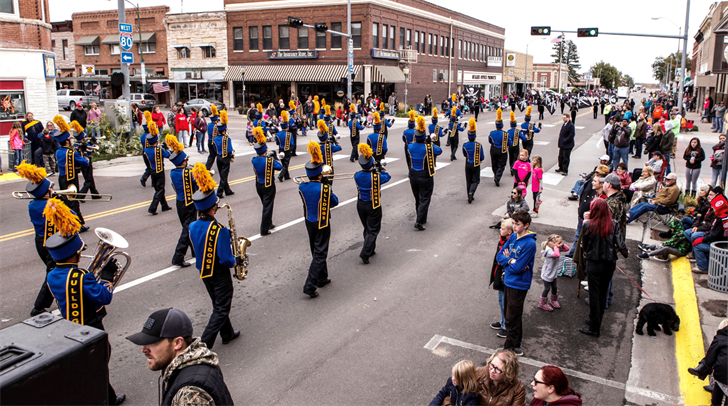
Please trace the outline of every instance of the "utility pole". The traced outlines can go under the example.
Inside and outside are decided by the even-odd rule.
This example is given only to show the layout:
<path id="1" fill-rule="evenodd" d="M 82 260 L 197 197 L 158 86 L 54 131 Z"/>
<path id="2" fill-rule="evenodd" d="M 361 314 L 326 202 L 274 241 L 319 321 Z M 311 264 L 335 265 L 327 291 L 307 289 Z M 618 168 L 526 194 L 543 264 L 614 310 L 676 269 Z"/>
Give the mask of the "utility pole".
<path id="1" fill-rule="evenodd" d="M 353 59 L 353 40 L 351 22 L 351 0 L 347 0 L 347 32 L 348 36 L 347 41 L 348 45 L 347 56 L 347 94 L 350 104 L 353 103 L 352 94 L 352 81 Z"/>
<path id="2" fill-rule="evenodd" d="M 124 76 L 124 83 L 122 87 L 123 96 L 125 100 L 130 101 L 130 88 L 129 69 L 128 64 L 121 62 L 121 71 Z M 126 23 L 125 4 L 124 5 L 125 0 L 118 0 L 118 19 L 119 23 Z"/>
<path id="3" fill-rule="evenodd" d="M 137 17 L 139 36 L 139 42 L 138 47 L 140 56 L 141 70 L 141 80 L 142 84 L 143 94 L 146 94 L 146 73 L 144 59 L 142 49 L 142 35 L 140 21 L 140 12 L 138 3 L 135 7 L 137 12 Z M 132 4 L 134 3 L 129 3 Z"/>
<path id="4" fill-rule="evenodd" d="M 559 66 L 558 81 L 558 91 L 560 94 L 561 90 L 561 65 L 563 57 L 563 43 L 565 39 L 564 33 L 562 32 L 561 36 L 561 40 L 559 44 L 560 46 L 558 62 Z"/>

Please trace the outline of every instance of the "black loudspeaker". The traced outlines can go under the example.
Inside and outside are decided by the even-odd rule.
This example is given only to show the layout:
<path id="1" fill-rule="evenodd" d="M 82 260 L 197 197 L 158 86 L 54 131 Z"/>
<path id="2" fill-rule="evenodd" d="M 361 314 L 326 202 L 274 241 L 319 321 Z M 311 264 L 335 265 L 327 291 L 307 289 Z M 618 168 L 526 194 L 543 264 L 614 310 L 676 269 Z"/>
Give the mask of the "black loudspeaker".
<path id="1" fill-rule="evenodd" d="M 120 86 L 124 84 L 124 77 L 123 73 L 119 72 L 116 72 L 111 74 L 110 80 L 112 85 L 116 86 Z"/>
<path id="2" fill-rule="evenodd" d="M 107 333 L 92 327 L 79 325 L 48 313 L 44 313 L 0 331 L 0 398 L 5 405 L 108 405 L 108 363 L 109 349 Z"/>

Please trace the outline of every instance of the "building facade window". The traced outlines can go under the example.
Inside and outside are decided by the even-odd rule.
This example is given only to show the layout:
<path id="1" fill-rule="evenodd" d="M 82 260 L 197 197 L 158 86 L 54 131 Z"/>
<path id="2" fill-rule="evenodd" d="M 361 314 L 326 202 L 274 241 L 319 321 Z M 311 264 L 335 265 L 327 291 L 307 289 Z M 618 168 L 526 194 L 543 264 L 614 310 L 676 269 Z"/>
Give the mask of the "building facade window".
<path id="1" fill-rule="evenodd" d="M 433 55 L 436 56 L 438 55 L 438 43 L 437 45 L 438 39 L 438 35 L 433 35 L 434 43 L 434 50 Z"/>
<path id="2" fill-rule="evenodd" d="M 55 48 L 56 46 L 56 41 L 54 40 L 52 40 L 52 48 Z M 0 0 L 1 1 L 3 0 Z"/>
<path id="3" fill-rule="evenodd" d="M 361 48 L 362 23 L 360 22 L 352 22 L 351 27 L 352 31 L 351 35 L 352 35 L 353 44 L 354 48 Z"/>
<path id="4" fill-rule="evenodd" d="M 388 34 L 389 28 L 387 24 L 383 24 L 382 29 L 382 48 L 387 49 L 388 47 Z"/>
<path id="5" fill-rule="evenodd" d="M 432 55 L 431 54 L 433 53 L 432 40 L 432 35 L 434 34 L 428 34 L 428 54 Z"/>
<path id="6" fill-rule="evenodd" d="M 201 47 L 204 60 L 205 59 L 212 59 L 216 58 L 216 50 L 214 46 L 203 46 L 205 47 Z"/>
<path id="7" fill-rule="evenodd" d="M 400 48 L 402 49 L 406 49 L 405 30 L 405 28 L 401 27 L 400 28 Z"/>
<path id="8" fill-rule="evenodd" d="M 289 29 L 289 25 L 279 25 L 279 49 L 287 50 L 290 49 Z"/>
<path id="9" fill-rule="evenodd" d="M 324 32 L 316 32 L 316 48 L 319 49 L 326 49 L 326 33 Z"/>
<path id="10" fill-rule="evenodd" d="M 425 52 L 425 33 L 424 31 L 420 33 L 420 53 L 424 54 Z"/>
<path id="11" fill-rule="evenodd" d="M 62 45 L 63 59 L 65 60 L 67 57 L 68 39 L 63 39 L 62 41 Z"/>
<path id="12" fill-rule="evenodd" d="M 458 40 L 458 58 L 461 59 L 462 59 L 462 40 Z"/>
<path id="13" fill-rule="evenodd" d="M 84 54 L 87 55 L 99 55 L 99 46 L 97 45 L 90 45 L 88 46 L 84 46 Z"/>
<path id="14" fill-rule="evenodd" d="M 140 52 L 144 54 L 155 53 L 156 51 L 156 44 L 152 42 L 142 42 L 140 46 Z"/>
<path id="15" fill-rule="evenodd" d="M 390 36 L 390 49 L 396 49 L 395 38 L 395 32 L 396 30 L 394 25 L 391 25 L 390 27 L 389 34 L 390 32 L 389 38 Z"/>
<path id="16" fill-rule="evenodd" d="M 252 50 L 257 51 L 258 49 L 258 27 L 256 26 L 253 26 L 249 27 L 249 50 L 254 51 Z"/>
<path id="17" fill-rule="evenodd" d="M 120 53 L 120 46 L 117 44 L 114 44 L 110 45 L 110 54 L 113 55 L 119 55 Z"/>
<path id="18" fill-rule="evenodd" d="M 244 49 L 243 36 L 243 28 L 241 27 L 234 27 L 233 30 L 233 40 L 234 50 L 241 51 Z"/>
<path id="19" fill-rule="evenodd" d="M 419 54 L 419 43 L 420 33 L 419 31 L 415 31 L 414 40 L 415 46 L 414 44 L 414 48 Z"/>
<path id="20" fill-rule="evenodd" d="M 374 48 L 378 48 L 379 46 L 379 23 L 374 22 L 372 28 L 372 47 Z"/>
<path id="21" fill-rule="evenodd" d="M 178 48 L 177 51 L 178 59 L 190 59 L 190 49 L 187 47 L 181 47 L 183 48 Z"/>
<path id="22" fill-rule="evenodd" d="M 302 27 L 298 29 L 298 49 L 309 49 L 309 35 L 308 28 Z"/>
<path id="23" fill-rule="evenodd" d="M 0 13 L 7 14 L 12 14 L 16 16 L 17 17 L 19 17 L 18 2 L 18 0 L 0 0 Z"/>
<path id="24" fill-rule="evenodd" d="M 334 49 L 341 49 L 342 47 L 342 37 L 338 35 L 333 35 L 332 33 L 331 40 L 331 48 Z M 331 30 L 339 32 L 342 32 L 342 23 L 340 22 L 335 22 L 331 24 Z"/>
<path id="25" fill-rule="evenodd" d="M 441 56 L 445 56 L 448 55 L 448 48 L 447 43 L 448 45 L 449 39 L 446 37 L 441 37 Z"/>
<path id="26" fill-rule="evenodd" d="M 407 47 L 410 48 L 412 47 L 412 41 L 411 34 L 412 36 L 412 31 L 411 29 L 407 29 L 406 31 L 406 35 Z"/>
<path id="27" fill-rule="evenodd" d="M 437 69 L 433 69 L 433 82 L 437 82 L 438 77 L 438 73 Z"/>
<path id="28" fill-rule="evenodd" d="M 263 26 L 263 50 L 272 50 L 273 45 L 272 44 L 272 26 Z"/>

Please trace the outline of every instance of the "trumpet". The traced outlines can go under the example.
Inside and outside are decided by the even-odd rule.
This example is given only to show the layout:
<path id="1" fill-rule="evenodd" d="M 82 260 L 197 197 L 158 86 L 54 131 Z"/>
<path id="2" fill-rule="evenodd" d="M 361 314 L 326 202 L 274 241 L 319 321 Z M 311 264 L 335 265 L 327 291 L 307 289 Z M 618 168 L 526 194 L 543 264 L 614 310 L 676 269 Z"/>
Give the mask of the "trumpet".
<path id="1" fill-rule="evenodd" d="M 350 179 L 354 177 L 356 173 L 333 174 L 333 170 L 329 165 L 324 165 L 321 175 L 322 177 L 332 181 L 335 180 L 346 179 Z M 296 184 L 302 184 L 310 182 L 312 180 L 307 176 L 300 176 L 292 178 Z"/>
<path id="2" fill-rule="evenodd" d="M 78 191 L 75 185 L 71 185 L 68 189 L 57 191 L 54 192 L 54 196 L 66 196 L 67 199 L 71 201 L 89 201 L 110 202 L 113 197 L 111 194 L 97 194 L 87 193 L 85 197 L 81 198 L 77 197 Z M 35 197 L 24 191 L 14 191 L 10 194 L 16 199 L 35 199 Z"/>
<path id="3" fill-rule="evenodd" d="M 117 270 L 111 282 L 115 288 L 128 269 L 131 263 L 131 256 L 125 252 L 114 252 L 119 248 L 123 249 L 129 246 L 127 240 L 117 233 L 108 229 L 99 227 L 95 229 L 95 233 L 99 239 L 96 251 L 93 256 L 81 255 L 84 257 L 93 259 L 89 266 L 88 270 L 93 273 L 97 280 L 100 278 L 100 272 L 113 257 L 118 256 L 122 256 L 126 258 L 126 263 Z"/>

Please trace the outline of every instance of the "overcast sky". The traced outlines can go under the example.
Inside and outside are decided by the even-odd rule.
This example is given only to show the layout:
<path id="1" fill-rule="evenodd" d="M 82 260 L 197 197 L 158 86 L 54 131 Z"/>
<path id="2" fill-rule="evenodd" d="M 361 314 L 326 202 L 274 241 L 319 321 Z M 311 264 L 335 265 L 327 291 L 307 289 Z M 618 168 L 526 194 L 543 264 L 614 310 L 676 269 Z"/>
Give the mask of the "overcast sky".
<path id="1" fill-rule="evenodd" d="M 534 55 L 534 63 L 552 62 L 550 41 L 554 36 L 543 40 L 530 36 L 530 26 L 550 26 L 554 29 L 575 30 L 580 27 L 598 27 L 601 32 L 617 32 L 678 35 L 678 27 L 685 27 L 686 0 L 567 0 L 431 0 L 431 2 L 505 28 L 506 32 L 506 49 L 525 52 L 527 43 L 529 55 Z M 677 39 L 667 39 L 601 35 L 597 38 L 577 38 L 575 34 L 566 34 L 566 38 L 574 40 L 579 52 L 583 72 L 596 62 L 603 60 L 615 66 L 625 74 L 629 74 L 639 83 L 654 82 L 651 66 L 656 57 L 668 55 L 678 49 Z M 117 9 L 117 0 L 50 0 L 51 20 L 56 21 L 71 19 L 72 12 Z M 223 10 L 223 0 L 138 0 L 140 6 L 169 5 L 172 12 L 185 12 Z M 693 38 L 713 2 L 708 0 L 691 0 L 688 40 L 688 58 L 692 52 Z M 665 17 L 673 22 L 664 19 L 654 21 L 651 17 Z"/>

